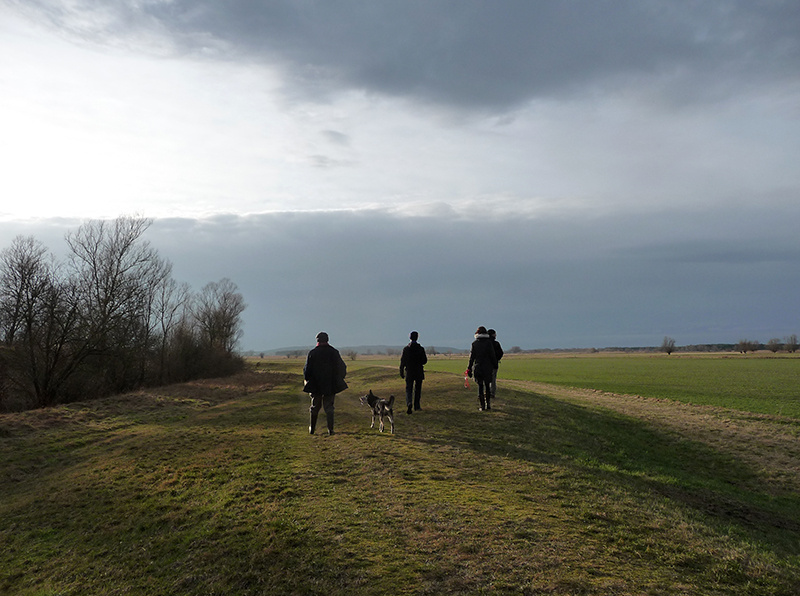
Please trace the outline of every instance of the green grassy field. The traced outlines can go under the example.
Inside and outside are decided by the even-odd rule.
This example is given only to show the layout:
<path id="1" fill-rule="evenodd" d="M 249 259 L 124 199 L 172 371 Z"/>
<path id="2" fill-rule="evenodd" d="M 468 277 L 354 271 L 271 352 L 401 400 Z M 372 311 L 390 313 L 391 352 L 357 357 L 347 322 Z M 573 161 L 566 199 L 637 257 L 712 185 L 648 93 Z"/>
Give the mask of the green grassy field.
<path id="1" fill-rule="evenodd" d="M 687 403 L 718 406 L 753 412 L 800 417 L 800 357 L 793 355 L 771 356 L 751 355 L 613 355 L 527 356 L 506 355 L 502 360 L 499 372 L 500 379 L 526 380 L 563 386 L 597 389 L 615 393 L 672 399 Z M 427 369 L 463 374 L 468 357 L 439 357 L 431 359 Z"/>
<path id="2" fill-rule="evenodd" d="M 370 388 L 380 395 L 403 394 L 396 367 L 362 359 L 348 364 L 350 389 L 337 397 L 337 435 L 307 435 L 307 397 L 299 392 L 301 360 L 264 361 L 257 370 L 232 379 L 183 385 L 50 409 L 0 416 L 0 593 L 20 595 L 342 594 L 690 594 L 797 595 L 800 583 L 800 424 L 791 417 L 768 417 L 682 405 L 668 400 L 603 398 L 559 388 L 531 390 L 523 378 L 502 388 L 493 412 L 478 412 L 474 392 L 465 390 L 460 376 L 431 370 L 424 384 L 423 411 L 408 417 L 400 406 L 395 436 L 369 429 L 369 412 L 358 404 L 357 394 Z"/>

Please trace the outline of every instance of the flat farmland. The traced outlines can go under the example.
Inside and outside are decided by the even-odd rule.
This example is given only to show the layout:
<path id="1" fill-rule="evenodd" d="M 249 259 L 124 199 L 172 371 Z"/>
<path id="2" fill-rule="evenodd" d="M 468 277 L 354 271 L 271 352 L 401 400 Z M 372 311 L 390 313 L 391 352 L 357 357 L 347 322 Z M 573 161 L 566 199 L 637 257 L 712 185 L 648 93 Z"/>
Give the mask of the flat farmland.
<path id="1" fill-rule="evenodd" d="M 689 404 L 715 406 L 756 413 L 800 418 L 800 358 L 796 355 L 729 354 L 719 355 L 647 354 L 600 354 L 572 355 L 505 355 L 500 364 L 499 384 L 508 379 L 584 389 L 592 389 L 612 393 L 674 400 Z M 463 375 L 469 358 L 464 356 L 437 356 L 430 359 L 427 369 Z"/>

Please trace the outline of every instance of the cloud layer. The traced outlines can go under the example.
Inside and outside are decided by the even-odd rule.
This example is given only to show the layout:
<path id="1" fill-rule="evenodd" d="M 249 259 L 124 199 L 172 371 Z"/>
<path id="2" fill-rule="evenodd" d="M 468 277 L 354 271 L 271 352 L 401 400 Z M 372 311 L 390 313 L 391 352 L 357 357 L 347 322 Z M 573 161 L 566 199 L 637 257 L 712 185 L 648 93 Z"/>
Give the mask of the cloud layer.
<path id="1" fill-rule="evenodd" d="M 413 327 L 429 345 L 465 346 L 479 323 L 496 327 L 504 343 L 526 347 L 577 347 L 657 344 L 666 333 L 682 344 L 771 338 L 799 332 L 794 299 L 800 289 L 796 236 L 800 183 L 800 6 L 790 1 L 492 1 L 385 2 L 118 0 L 0 2 L 0 124 L 7 142 L 0 146 L 1 246 L 22 230 L 58 244 L 64 227 L 88 218 L 138 213 L 156 219 L 149 233 L 156 248 L 176 265 L 176 277 L 199 286 L 226 276 L 238 283 L 249 305 L 243 348 L 262 349 L 305 343 L 324 327 L 339 344 L 401 343 Z"/>
<path id="2" fill-rule="evenodd" d="M 138 2 L 98 0 L 73 3 L 48 0 L 33 0 L 23 5 L 69 33 L 107 43 L 125 43 L 167 52 L 186 52 L 223 59 L 250 59 L 280 66 L 287 86 L 311 95 L 354 89 L 478 109 L 503 110 L 538 98 L 585 92 L 587 85 L 605 85 L 621 81 L 638 85 L 660 79 L 680 86 L 669 90 L 676 97 L 714 95 L 731 87 L 796 77 L 800 71 L 800 9 L 794 2 L 752 2 L 744 0 L 640 2 L 603 0 L 584 3 L 457 0 L 390 2 L 311 1 L 283 0 L 266 3 L 237 0 L 227 2 L 187 0 Z"/>
<path id="3" fill-rule="evenodd" d="M 257 216 L 157 220 L 147 234 L 155 249 L 174 263 L 176 280 L 190 282 L 195 289 L 226 276 L 234 280 L 246 298 L 244 349 L 261 350 L 310 343 L 317 331 L 327 330 L 338 345 L 401 344 L 413 328 L 420 332 L 424 344 L 466 348 L 477 325 L 496 327 L 504 345 L 528 348 L 559 348 L 658 345 L 665 334 L 674 337 L 680 345 L 709 342 L 734 342 L 746 338 L 764 341 L 799 331 L 795 296 L 800 285 L 800 254 L 795 239 L 800 206 L 792 207 L 791 217 L 780 223 L 754 205 L 726 217 L 665 211 L 658 217 L 519 218 L 483 221 L 439 216 L 407 217 L 376 210 L 371 212 L 276 213 Z M 55 251 L 63 250 L 63 234 L 73 221 L 59 226 L 1 224 L 0 237 L 34 233 Z"/>

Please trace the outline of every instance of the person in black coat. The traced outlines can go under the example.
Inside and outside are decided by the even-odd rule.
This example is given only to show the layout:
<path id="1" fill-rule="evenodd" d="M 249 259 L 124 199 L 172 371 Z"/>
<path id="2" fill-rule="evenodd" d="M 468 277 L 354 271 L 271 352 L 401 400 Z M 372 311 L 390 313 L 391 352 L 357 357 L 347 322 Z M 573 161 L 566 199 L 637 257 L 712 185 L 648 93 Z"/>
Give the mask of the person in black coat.
<path id="1" fill-rule="evenodd" d="M 410 343 L 403 348 L 400 364 L 400 376 L 406 380 L 406 394 L 407 414 L 412 414 L 412 395 L 413 397 L 413 410 L 420 410 L 421 390 L 422 382 L 424 378 L 424 366 L 427 362 L 427 356 L 423 347 L 417 342 L 418 338 L 418 331 L 412 331 L 410 335 Z"/>
<path id="2" fill-rule="evenodd" d="M 308 354 L 304 369 L 304 377 L 305 381 L 303 391 L 310 394 L 311 400 L 309 433 L 314 434 L 320 408 L 323 408 L 326 414 L 328 435 L 334 435 L 334 402 L 335 394 L 346 389 L 347 385 L 344 379 L 346 375 L 346 365 L 337 350 L 329 344 L 329 335 L 325 332 L 321 332 L 316 336 L 317 344 Z"/>
<path id="3" fill-rule="evenodd" d="M 491 409 L 491 383 L 493 371 L 497 368 L 497 359 L 492 341 L 485 327 L 481 325 L 474 335 L 475 339 L 472 343 L 469 363 L 467 370 L 468 376 L 473 377 L 478 385 L 478 397 L 481 411 Z"/>
<path id="4" fill-rule="evenodd" d="M 499 365 L 499 361 L 503 358 L 504 352 L 500 344 L 496 338 L 496 331 L 493 329 L 489 329 L 488 333 L 493 344 L 498 365 L 494 368 L 491 383 L 491 396 L 493 400 L 496 396 L 496 382 Z"/>

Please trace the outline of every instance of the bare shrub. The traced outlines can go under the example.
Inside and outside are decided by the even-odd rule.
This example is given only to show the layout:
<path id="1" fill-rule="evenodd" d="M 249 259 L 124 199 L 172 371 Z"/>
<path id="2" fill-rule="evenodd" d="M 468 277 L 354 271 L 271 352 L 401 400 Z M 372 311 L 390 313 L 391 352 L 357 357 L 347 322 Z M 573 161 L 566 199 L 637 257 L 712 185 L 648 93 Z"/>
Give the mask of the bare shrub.
<path id="1" fill-rule="evenodd" d="M 796 352 L 799 346 L 798 343 L 798 339 L 796 334 L 792 334 L 784 338 L 784 349 L 789 352 L 792 353 Z"/>

